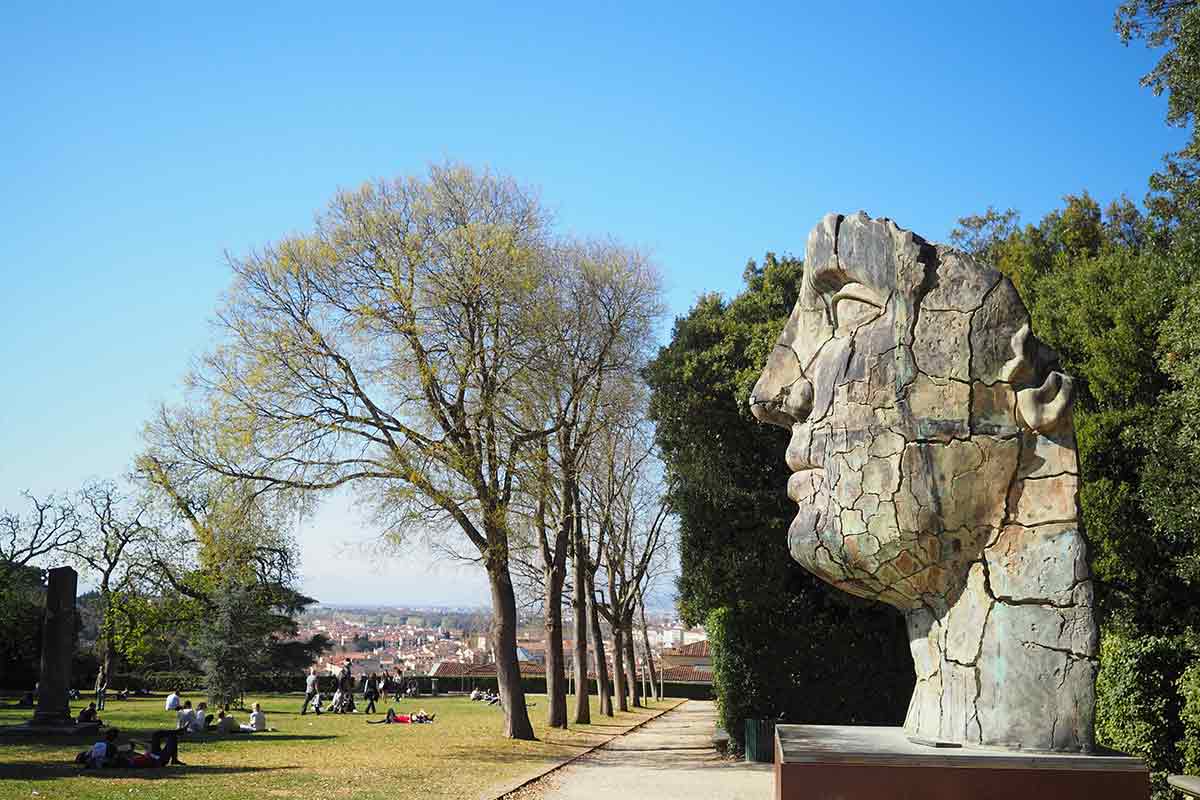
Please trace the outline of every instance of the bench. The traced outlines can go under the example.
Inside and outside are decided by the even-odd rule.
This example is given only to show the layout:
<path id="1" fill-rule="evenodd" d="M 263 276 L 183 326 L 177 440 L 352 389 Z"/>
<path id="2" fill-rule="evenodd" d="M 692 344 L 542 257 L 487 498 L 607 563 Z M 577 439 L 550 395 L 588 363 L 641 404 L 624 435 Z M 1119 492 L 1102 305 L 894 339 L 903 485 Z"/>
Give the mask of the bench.
<path id="1" fill-rule="evenodd" d="M 1189 797 L 1200 798 L 1200 777 L 1181 775 L 1172 775 L 1168 776 L 1168 784 Z"/>

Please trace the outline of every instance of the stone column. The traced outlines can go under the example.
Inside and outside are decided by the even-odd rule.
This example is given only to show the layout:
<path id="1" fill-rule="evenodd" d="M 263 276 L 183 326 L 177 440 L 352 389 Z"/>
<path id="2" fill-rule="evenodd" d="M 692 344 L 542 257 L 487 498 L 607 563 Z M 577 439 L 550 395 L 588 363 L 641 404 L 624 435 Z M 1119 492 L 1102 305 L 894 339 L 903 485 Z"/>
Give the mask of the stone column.
<path id="1" fill-rule="evenodd" d="M 74 725 L 70 712 L 68 695 L 75 638 L 75 605 L 77 585 L 77 573 L 70 566 L 50 569 L 46 599 L 37 710 L 31 722 L 35 725 Z"/>

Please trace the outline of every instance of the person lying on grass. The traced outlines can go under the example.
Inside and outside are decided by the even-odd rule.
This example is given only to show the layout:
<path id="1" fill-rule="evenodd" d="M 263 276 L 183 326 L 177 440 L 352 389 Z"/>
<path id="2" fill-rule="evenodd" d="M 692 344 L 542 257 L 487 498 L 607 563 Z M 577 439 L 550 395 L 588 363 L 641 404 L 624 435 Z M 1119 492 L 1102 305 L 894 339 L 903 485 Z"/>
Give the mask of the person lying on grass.
<path id="1" fill-rule="evenodd" d="M 423 708 L 415 714 L 401 714 L 396 712 L 393 708 L 389 708 L 384 719 L 375 721 L 367 721 L 368 724 L 413 724 L 432 723 L 437 715 L 428 715 Z"/>
<path id="2" fill-rule="evenodd" d="M 98 742 L 89 750 L 79 753 L 75 760 L 86 768 L 159 768 L 170 764 L 183 765 L 178 756 L 178 730 L 158 730 L 153 733 L 150 751 L 140 753 L 133 749 L 132 742 L 127 750 L 121 750 L 118 746 L 118 729 L 110 727 L 102 741 Z"/>

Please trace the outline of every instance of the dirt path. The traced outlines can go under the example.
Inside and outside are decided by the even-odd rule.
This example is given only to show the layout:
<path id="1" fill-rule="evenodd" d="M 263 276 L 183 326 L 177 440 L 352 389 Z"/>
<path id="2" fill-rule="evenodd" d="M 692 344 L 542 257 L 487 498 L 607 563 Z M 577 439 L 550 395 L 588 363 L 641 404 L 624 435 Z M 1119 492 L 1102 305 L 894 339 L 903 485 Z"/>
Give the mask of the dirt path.
<path id="1" fill-rule="evenodd" d="M 715 753 L 711 740 L 715 726 L 715 709 L 712 702 L 689 701 L 633 732 L 620 737 L 511 796 L 515 800 L 629 800 L 635 798 L 655 798 L 659 800 L 766 800 L 772 793 L 772 765 L 749 765 L 729 760 Z"/>

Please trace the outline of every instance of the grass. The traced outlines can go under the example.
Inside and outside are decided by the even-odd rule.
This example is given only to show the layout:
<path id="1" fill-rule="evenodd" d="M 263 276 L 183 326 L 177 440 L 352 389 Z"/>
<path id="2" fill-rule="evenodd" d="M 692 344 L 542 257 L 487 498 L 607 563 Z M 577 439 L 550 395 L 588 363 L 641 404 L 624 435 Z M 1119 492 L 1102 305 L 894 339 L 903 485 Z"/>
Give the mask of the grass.
<path id="1" fill-rule="evenodd" d="M 92 740 L 0 738 L 0 798 L 93 800 L 179 798 L 194 800 L 237 797 L 270 798 L 491 798 L 678 703 L 669 699 L 640 711 L 603 718 L 593 702 L 593 725 L 553 731 L 545 726 L 546 696 L 529 695 L 530 713 L 539 742 L 520 742 L 503 739 L 501 710 L 461 697 L 418 698 L 396 705 L 397 711 L 424 709 L 438 717 L 429 725 L 365 725 L 366 719 L 381 719 L 388 705 L 381 703 L 379 715 L 299 715 L 300 695 L 249 696 L 246 702 L 260 701 L 275 732 L 222 738 L 209 733 L 180 739 L 180 757 L 187 765 L 153 770 L 83 770 L 72 763 L 75 754 L 91 745 Z M 122 740 L 146 741 L 154 729 L 173 726 L 174 714 L 164 711 L 162 697 L 110 701 L 102 716 L 106 724 L 120 728 Z M 31 715 L 28 709 L 0 709 L 0 724 L 20 723 Z M 242 723 L 247 721 L 248 713 L 234 713 Z"/>

